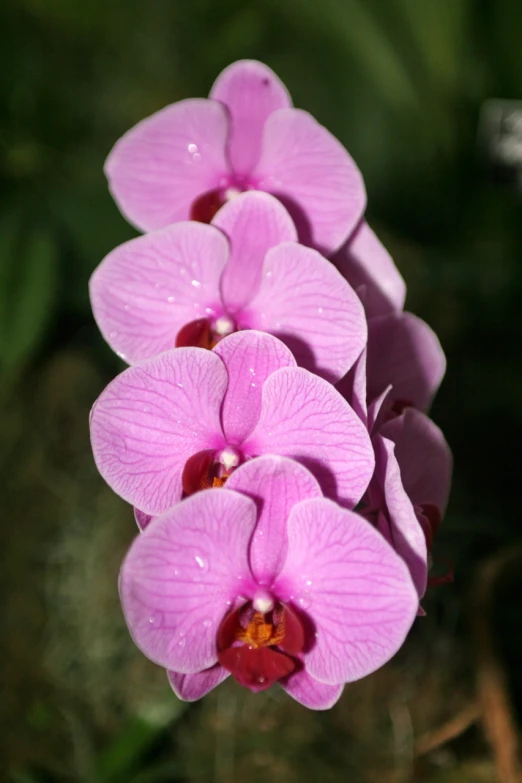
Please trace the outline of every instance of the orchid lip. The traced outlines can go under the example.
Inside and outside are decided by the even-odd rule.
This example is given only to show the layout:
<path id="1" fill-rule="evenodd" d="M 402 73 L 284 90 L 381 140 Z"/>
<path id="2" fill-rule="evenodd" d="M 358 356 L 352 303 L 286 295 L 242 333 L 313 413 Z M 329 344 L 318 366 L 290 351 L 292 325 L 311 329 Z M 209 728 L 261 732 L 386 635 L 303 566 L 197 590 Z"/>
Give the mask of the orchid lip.
<path id="1" fill-rule="evenodd" d="M 221 207 L 234 198 L 247 190 L 257 189 L 255 183 L 250 181 L 248 177 L 229 175 L 225 175 L 220 181 L 218 186 L 211 190 L 201 193 L 193 202 L 190 209 L 190 219 L 199 222 L 210 223 Z"/>
<path id="2" fill-rule="evenodd" d="M 191 455 L 186 462 L 182 474 L 182 483 L 185 496 L 189 496 L 200 490 L 222 487 L 226 482 L 230 474 L 242 462 L 242 455 L 240 451 L 230 446 L 226 446 L 222 451 L 216 452 L 212 449 L 206 449 Z"/>
<path id="3" fill-rule="evenodd" d="M 230 671 L 238 682 L 254 692 L 267 689 L 279 680 L 283 680 L 295 671 L 301 664 L 298 657 L 304 646 L 304 630 L 300 620 L 289 607 L 277 601 L 263 588 L 259 588 L 252 601 L 226 615 L 219 628 L 217 637 L 218 659 L 221 666 Z"/>
<path id="4" fill-rule="evenodd" d="M 235 331 L 237 327 L 233 319 L 225 314 L 211 321 L 209 318 L 199 318 L 187 323 L 181 328 L 176 337 L 175 347 L 199 347 L 211 350 L 222 339 Z"/>

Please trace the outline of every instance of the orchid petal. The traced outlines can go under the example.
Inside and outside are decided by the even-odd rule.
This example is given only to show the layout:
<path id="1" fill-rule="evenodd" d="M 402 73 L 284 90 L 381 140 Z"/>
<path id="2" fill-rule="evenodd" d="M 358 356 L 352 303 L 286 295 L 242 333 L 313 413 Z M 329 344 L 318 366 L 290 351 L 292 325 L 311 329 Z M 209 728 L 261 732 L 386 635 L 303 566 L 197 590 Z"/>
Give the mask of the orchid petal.
<path id="1" fill-rule="evenodd" d="M 322 496 L 319 484 L 309 471 L 297 462 L 286 458 L 266 455 L 249 461 L 233 472 L 227 483 L 227 488 L 246 495 L 256 502 L 258 509 L 258 519 L 254 535 L 251 542 L 249 557 L 252 573 L 260 585 L 270 585 L 280 570 L 285 561 L 287 550 L 287 522 L 291 509 L 296 503 L 308 498 Z"/>
<path id="2" fill-rule="evenodd" d="M 175 346 L 177 334 L 184 325 L 199 318 L 209 318 L 209 308 L 220 305 L 219 280 L 230 253 L 227 239 L 215 227 L 193 222 L 181 222 L 162 230 L 131 240 L 112 251 L 96 269 L 90 281 L 90 295 L 95 318 L 104 337 L 112 348 L 129 363 L 135 363 L 155 356 Z"/>
<path id="3" fill-rule="evenodd" d="M 387 406 L 387 401 L 392 398 L 393 387 L 389 384 L 381 394 L 373 399 L 368 406 L 368 429 L 371 434 L 379 432 L 383 421 L 386 421 L 389 413 L 389 410 Z"/>
<path id="4" fill-rule="evenodd" d="M 366 397 L 366 361 L 367 351 L 366 346 L 358 358 L 354 365 L 349 371 L 336 385 L 337 391 L 346 399 L 357 414 L 363 423 L 368 424 L 368 413 Z M 371 428 L 369 425 L 368 429 L 371 433 Z"/>
<path id="5" fill-rule="evenodd" d="M 182 496 L 181 476 L 185 462 L 193 454 L 204 449 L 222 447 L 224 442 L 219 419 L 220 409 L 227 383 L 226 369 L 220 358 L 212 352 L 197 348 L 179 348 L 126 370 L 114 379 L 99 397 L 91 413 L 91 440 L 95 460 L 100 473 L 115 492 L 146 514 L 157 515 L 172 507 Z"/>
<path id="6" fill-rule="evenodd" d="M 248 498 L 224 489 L 216 492 L 201 492 L 183 501 L 159 518 L 134 540 L 122 566 L 120 577 L 120 594 L 126 622 L 137 646 L 155 663 L 182 674 L 194 674 L 212 666 L 218 661 L 216 641 L 218 629 L 230 605 L 237 597 L 241 579 L 250 579 L 247 557 L 248 543 L 255 525 L 256 505 Z"/>
<path id="7" fill-rule="evenodd" d="M 301 368 L 284 368 L 272 374 L 264 384 L 261 415 L 258 424 L 243 449 L 246 454 L 255 455 L 273 453 L 293 458 L 305 465 L 317 478 L 324 494 L 335 499 L 344 505 L 354 506 L 361 498 L 373 473 L 374 465 L 374 455 L 367 429 L 352 409 L 331 384 Z"/>
<path id="8" fill-rule="evenodd" d="M 402 482 L 407 493 L 413 504 L 419 506 L 425 503 L 435 504 L 443 516 L 447 505 L 451 482 L 452 466 L 452 454 L 442 432 L 432 420 L 422 413 L 412 408 L 406 408 L 402 415 L 391 420 L 381 428 L 381 434 L 395 443 L 395 455 L 400 468 Z"/>
<path id="9" fill-rule="evenodd" d="M 260 289 L 247 310 L 245 325 L 275 334 L 292 350 L 298 364 L 334 383 L 343 377 L 356 360 L 366 343 L 367 331 L 365 314 L 359 298 L 333 265 L 316 251 L 294 243 L 284 243 L 268 251 L 263 268 L 263 281 Z"/>
<path id="10" fill-rule="evenodd" d="M 401 472 L 394 449 L 394 443 L 378 434 L 374 439 L 377 463 L 376 474 L 381 484 L 384 494 L 384 501 L 388 514 L 391 535 L 394 549 L 407 565 L 420 600 L 426 591 L 428 570 L 426 537 L 419 522 L 411 501 L 403 485 L 401 477 Z"/>
<path id="11" fill-rule="evenodd" d="M 330 708 L 337 702 L 341 695 L 343 690 L 343 684 L 329 685 L 322 683 L 315 679 L 304 669 L 295 672 L 280 683 L 282 687 L 291 697 L 304 706 L 316 710 L 325 710 Z"/>
<path id="12" fill-rule="evenodd" d="M 138 123 L 116 143 L 106 161 L 105 170 L 111 192 L 124 216 L 141 231 L 157 230 L 177 221 L 189 219 L 191 206 L 198 196 L 219 186 L 228 169 L 225 153 L 226 142 L 229 130 L 229 118 L 226 108 L 217 101 L 201 99 L 188 99 L 170 105 Z"/>
<path id="13" fill-rule="evenodd" d="M 233 170 L 240 175 L 246 175 L 252 170 L 259 158 L 264 125 L 269 115 L 277 109 L 292 106 L 291 99 L 285 86 L 271 69 L 262 63 L 254 60 L 242 60 L 229 65 L 217 78 L 210 93 L 210 98 L 222 102 L 230 112 L 231 124 L 228 145 L 228 156 Z"/>
<path id="14" fill-rule="evenodd" d="M 303 654 L 306 669 L 311 676 L 323 683 L 333 685 L 358 679 L 376 670 L 392 657 L 403 643 L 417 613 L 418 599 L 408 571 L 404 563 L 371 524 L 358 515 L 323 498 L 304 501 L 293 508 L 288 523 L 289 547 L 287 560 L 278 581 L 292 586 L 294 598 L 305 608 L 315 628 L 313 647 Z"/>
<path id="15" fill-rule="evenodd" d="M 228 312 L 233 315 L 249 303 L 259 289 L 265 255 L 270 248 L 287 241 L 297 242 L 297 232 L 290 215 L 278 200 L 266 193 L 252 191 L 235 196 L 222 207 L 212 221 L 213 225 L 225 233 L 231 243 L 231 254 L 221 280 L 221 295 Z"/>
<path id="16" fill-rule="evenodd" d="M 233 333 L 218 343 L 214 351 L 223 361 L 227 369 L 229 379 L 221 414 L 224 433 L 230 445 L 240 445 L 253 430 L 259 418 L 261 410 L 263 384 L 272 373 L 283 367 L 295 367 L 295 360 L 288 348 L 280 341 L 270 335 L 255 331 Z"/>
<path id="17" fill-rule="evenodd" d="M 400 313 L 370 319 L 369 324 L 367 365 L 368 401 L 380 395 L 389 384 L 393 385 L 392 396 L 393 400 L 403 400 L 422 410 L 428 408 L 443 378 L 446 367 L 446 359 L 437 336 L 424 321 L 410 313 Z"/>
<path id="18" fill-rule="evenodd" d="M 308 113 L 297 109 L 289 108 L 275 111 L 268 117 L 265 127 L 261 157 L 252 175 L 259 189 L 273 193 L 285 204 L 296 223 L 301 241 L 315 247 L 326 255 L 337 249 L 354 229 L 361 217 L 365 207 L 366 197 L 363 179 L 355 163 L 341 143 Z"/>
<path id="19" fill-rule="evenodd" d="M 368 318 L 403 310 L 406 293 L 406 284 L 388 252 L 365 221 L 363 220 L 354 233 L 341 249 L 332 257 L 332 261 L 355 290 L 364 287 L 365 291 L 363 302 Z"/>
<path id="20" fill-rule="evenodd" d="M 182 700 L 188 702 L 197 701 L 216 687 L 228 677 L 230 673 L 218 664 L 202 671 L 191 674 L 182 674 L 168 670 L 168 676 L 169 682 L 177 697 Z"/>

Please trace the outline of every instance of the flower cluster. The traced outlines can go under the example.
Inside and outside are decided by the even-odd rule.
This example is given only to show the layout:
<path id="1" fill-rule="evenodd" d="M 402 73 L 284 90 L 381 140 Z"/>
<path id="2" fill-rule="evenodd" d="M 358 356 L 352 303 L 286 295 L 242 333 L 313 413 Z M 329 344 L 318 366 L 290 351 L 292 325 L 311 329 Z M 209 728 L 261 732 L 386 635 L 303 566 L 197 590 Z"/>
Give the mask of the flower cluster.
<path id="1" fill-rule="evenodd" d="M 452 457 L 442 434 L 426 413 L 445 372 L 445 358 L 436 336 L 424 322 L 404 310 L 405 284 L 389 255 L 364 220 L 365 192 L 361 174 L 343 146 L 306 112 L 293 108 L 286 88 L 269 68 L 255 61 L 240 61 L 228 67 L 218 78 L 208 98 L 179 101 L 141 122 L 118 141 L 105 164 L 111 191 L 124 216 L 145 233 L 111 251 L 91 276 L 90 291 L 94 316 L 106 341 L 130 366 L 111 382 L 95 403 L 91 417 L 92 448 L 99 471 L 114 491 L 134 506 L 139 532 L 124 561 L 120 579 L 121 603 L 132 638 L 145 655 L 167 670 L 171 686 L 181 699 L 197 700 L 231 674 L 245 687 L 258 692 L 278 682 L 293 698 L 310 708 L 325 709 L 337 702 L 344 685 L 379 668 L 399 650 L 417 614 L 428 583 L 429 550 L 447 505 Z"/>

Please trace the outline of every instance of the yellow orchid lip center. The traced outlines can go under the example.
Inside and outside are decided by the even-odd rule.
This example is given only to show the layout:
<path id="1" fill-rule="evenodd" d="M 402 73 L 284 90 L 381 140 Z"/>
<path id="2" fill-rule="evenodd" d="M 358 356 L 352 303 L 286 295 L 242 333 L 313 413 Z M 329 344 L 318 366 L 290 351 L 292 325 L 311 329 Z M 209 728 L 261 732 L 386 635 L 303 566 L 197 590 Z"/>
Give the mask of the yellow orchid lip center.
<path id="1" fill-rule="evenodd" d="M 267 620 L 265 615 L 258 611 L 255 611 L 251 620 L 245 629 L 240 627 L 236 632 L 235 636 L 236 640 L 242 642 L 252 648 L 256 649 L 261 647 L 278 645 L 285 639 L 285 622 L 283 614 L 277 626 Z"/>

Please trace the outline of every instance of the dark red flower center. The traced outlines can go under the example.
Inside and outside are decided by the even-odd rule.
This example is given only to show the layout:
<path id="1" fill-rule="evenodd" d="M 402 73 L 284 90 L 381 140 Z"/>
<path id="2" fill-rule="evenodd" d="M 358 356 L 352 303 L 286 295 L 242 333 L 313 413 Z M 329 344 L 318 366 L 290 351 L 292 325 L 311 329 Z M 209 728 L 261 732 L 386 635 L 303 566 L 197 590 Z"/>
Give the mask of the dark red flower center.
<path id="1" fill-rule="evenodd" d="M 196 319 L 184 325 L 178 333 L 175 342 L 175 347 L 199 347 L 211 350 L 222 339 L 236 330 L 236 325 L 233 319 L 227 315 L 223 315 L 215 319 L 205 318 Z"/>
<path id="2" fill-rule="evenodd" d="M 299 661 L 295 658 L 304 648 L 304 633 L 302 624 L 296 615 L 288 606 L 277 603 L 266 613 L 256 610 L 250 602 L 239 609 L 231 612 L 225 617 L 219 629 L 217 640 L 219 663 L 232 674 L 239 683 L 255 692 L 267 689 L 279 680 L 290 675 L 299 665 Z"/>
<path id="3" fill-rule="evenodd" d="M 190 218 L 192 220 L 204 223 L 210 223 L 213 218 L 218 211 L 226 202 L 225 191 L 221 188 L 206 192 L 200 195 L 191 205 Z"/>
<path id="4" fill-rule="evenodd" d="M 218 488 L 223 486 L 231 473 L 242 462 L 242 453 L 233 447 L 227 447 L 220 451 L 209 449 L 198 452 L 191 456 L 185 464 L 182 476 L 182 484 L 185 497 L 204 489 Z"/>
<path id="5" fill-rule="evenodd" d="M 235 196 L 248 190 L 255 189 L 255 183 L 247 177 L 236 175 L 231 175 L 224 178 L 220 187 L 214 189 L 200 194 L 192 203 L 190 211 L 190 219 L 196 221 L 204 223 L 210 223 L 221 207 Z"/>

